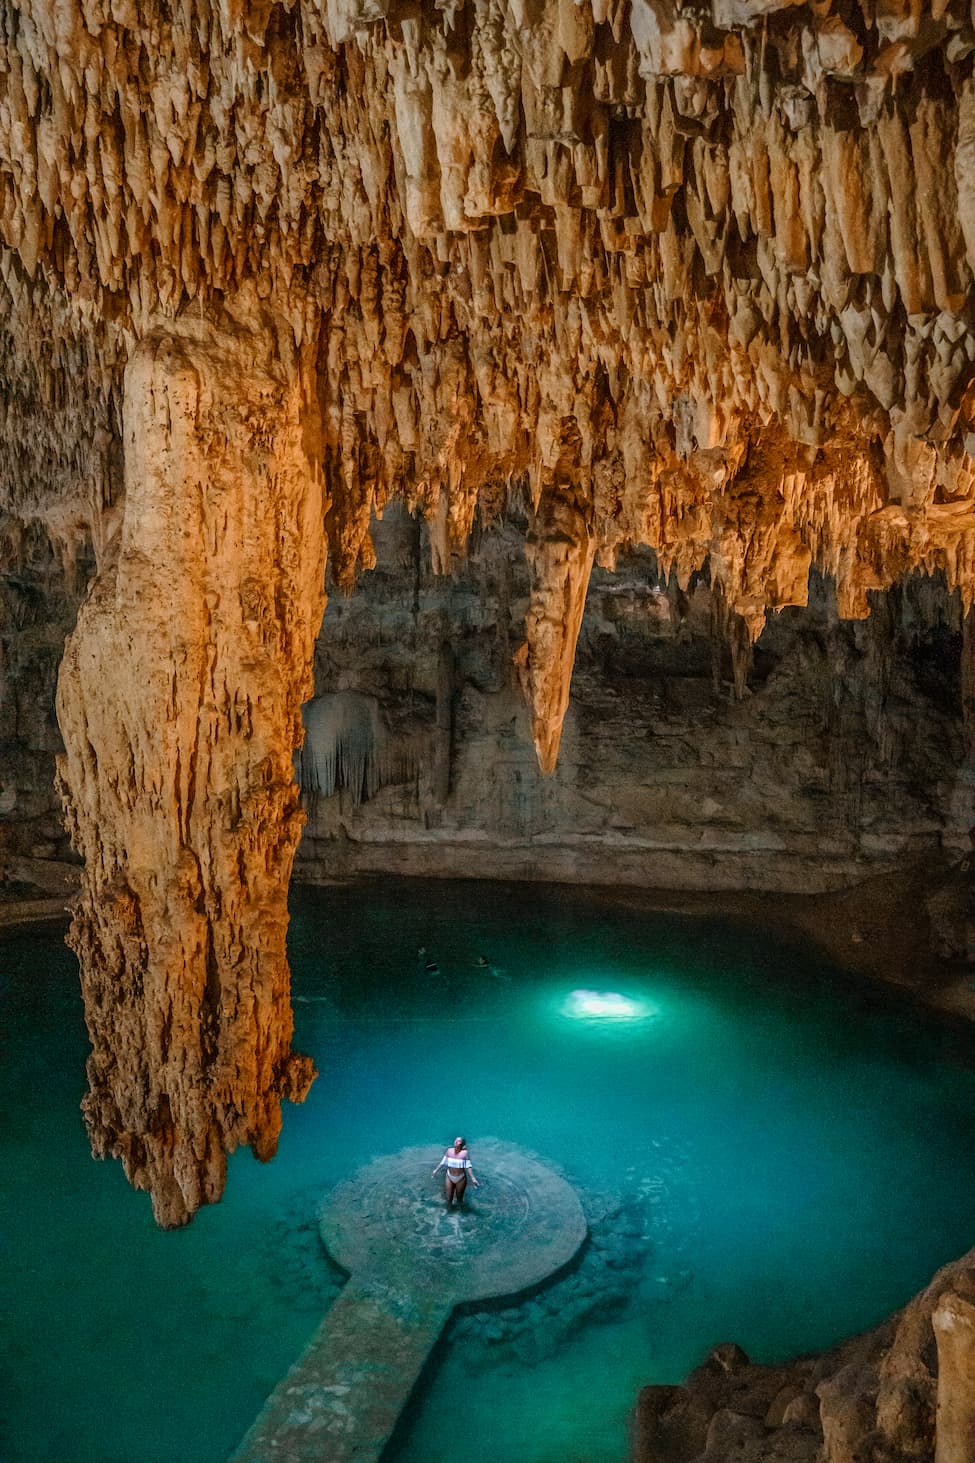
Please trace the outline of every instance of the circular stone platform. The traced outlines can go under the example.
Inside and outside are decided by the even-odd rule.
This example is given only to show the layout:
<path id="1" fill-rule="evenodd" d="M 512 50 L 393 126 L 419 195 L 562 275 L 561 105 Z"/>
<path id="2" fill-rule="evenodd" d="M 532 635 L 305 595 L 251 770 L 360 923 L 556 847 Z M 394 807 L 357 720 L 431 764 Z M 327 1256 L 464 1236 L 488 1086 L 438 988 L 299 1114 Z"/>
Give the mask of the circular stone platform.
<path id="1" fill-rule="evenodd" d="M 301 1357 L 275 1389 L 233 1460 L 241 1463 L 378 1463 L 399 1415 L 453 1309 L 460 1304 L 512 1298 L 552 1277 L 577 1255 L 588 1231 L 580 1202 L 567 1182 L 535 1157 L 498 1140 L 480 1140 L 473 1150 L 473 1163 L 482 1187 L 469 1186 L 463 1208 L 446 1209 L 441 1176 L 430 1177 L 444 1150 L 436 1145 L 410 1148 L 373 1161 L 332 1193 L 321 1220 L 321 1235 L 330 1254 L 351 1276 Z"/>
<path id="2" fill-rule="evenodd" d="M 588 1232 L 580 1202 L 570 1184 L 535 1157 L 508 1143 L 486 1138 L 471 1146 L 472 1165 L 482 1187 L 468 1184 L 464 1205 L 448 1210 L 445 1206 L 442 1170 L 435 1180 L 429 1176 L 445 1150 L 435 1145 L 408 1148 L 373 1161 L 332 1192 L 321 1220 L 321 1236 L 331 1256 L 351 1273 L 414 1291 L 432 1289 L 455 1304 L 510 1298 L 547 1280 L 576 1256 Z"/>

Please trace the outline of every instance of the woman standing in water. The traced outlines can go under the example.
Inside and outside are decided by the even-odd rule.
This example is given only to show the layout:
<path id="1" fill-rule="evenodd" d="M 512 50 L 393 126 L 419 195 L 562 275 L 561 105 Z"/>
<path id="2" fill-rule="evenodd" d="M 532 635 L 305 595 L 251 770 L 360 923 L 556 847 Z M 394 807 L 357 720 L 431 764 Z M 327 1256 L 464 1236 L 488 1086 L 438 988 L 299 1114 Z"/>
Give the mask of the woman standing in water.
<path id="1" fill-rule="evenodd" d="M 479 1185 L 471 1165 L 464 1136 L 457 1136 L 452 1146 L 448 1147 L 432 1175 L 434 1178 L 441 1168 L 446 1168 L 445 1179 L 445 1194 L 448 1210 L 456 1199 L 459 1206 L 462 1201 L 469 1176 L 476 1189 Z"/>

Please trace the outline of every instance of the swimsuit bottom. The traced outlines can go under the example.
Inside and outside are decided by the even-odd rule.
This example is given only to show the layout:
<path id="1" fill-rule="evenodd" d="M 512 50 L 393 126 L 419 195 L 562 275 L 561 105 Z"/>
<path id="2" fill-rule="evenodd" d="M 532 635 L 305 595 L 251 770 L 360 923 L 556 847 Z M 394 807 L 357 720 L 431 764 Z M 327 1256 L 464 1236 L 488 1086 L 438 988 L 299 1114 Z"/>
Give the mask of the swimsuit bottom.
<path id="1" fill-rule="evenodd" d="M 448 1181 L 455 1185 L 466 1182 L 467 1174 L 466 1169 L 452 1170 L 448 1167 L 446 1171 L 446 1176 Z"/>

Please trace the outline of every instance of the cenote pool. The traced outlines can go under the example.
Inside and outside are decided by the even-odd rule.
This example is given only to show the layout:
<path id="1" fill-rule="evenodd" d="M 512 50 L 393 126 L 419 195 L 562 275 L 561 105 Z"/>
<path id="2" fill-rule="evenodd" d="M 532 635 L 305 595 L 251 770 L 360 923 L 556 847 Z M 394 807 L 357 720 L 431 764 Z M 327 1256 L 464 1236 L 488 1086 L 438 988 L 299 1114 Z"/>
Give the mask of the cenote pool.
<path id="1" fill-rule="evenodd" d="M 975 1139 L 975 1069 L 968 1034 L 857 984 L 791 944 L 730 922 L 621 911 L 579 893 L 514 886 L 383 881 L 365 887 L 296 892 L 291 936 L 298 1048 L 313 1053 L 322 1074 L 304 1107 L 288 1109 L 278 1159 L 264 1167 L 242 1152 L 231 1160 L 226 1198 L 177 1234 L 155 1230 L 147 1197 L 130 1191 L 117 1164 L 92 1162 L 78 1109 L 87 1046 L 73 962 L 57 933 L 16 935 L 0 944 L 4 1303 L 0 1314 L 6 1375 L 0 1455 L 8 1463 L 221 1463 L 312 1332 L 340 1282 L 319 1251 L 314 1215 L 324 1192 L 374 1155 L 429 1141 L 432 1167 L 456 1131 L 467 1134 L 477 1169 L 477 1135 L 505 1138 L 559 1166 L 583 1194 L 594 1240 L 577 1271 L 522 1309 L 458 1322 L 393 1446 L 394 1463 L 426 1463 L 444 1455 L 445 1424 L 463 1407 L 462 1450 L 469 1463 L 623 1463 L 628 1412 L 641 1383 L 679 1380 L 716 1341 L 736 1339 L 758 1360 L 778 1360 L 870 1326 L 975 1242 L 975 1188 L 967 1181 Z M 424 972 L 421 945 L 441 969 Z"/>

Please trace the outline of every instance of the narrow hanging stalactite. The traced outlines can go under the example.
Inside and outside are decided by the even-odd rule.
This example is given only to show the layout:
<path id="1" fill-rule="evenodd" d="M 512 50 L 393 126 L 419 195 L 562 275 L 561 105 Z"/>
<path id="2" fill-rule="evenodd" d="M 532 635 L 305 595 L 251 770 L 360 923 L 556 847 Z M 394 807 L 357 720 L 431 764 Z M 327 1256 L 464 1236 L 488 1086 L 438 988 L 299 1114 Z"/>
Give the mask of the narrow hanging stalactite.
<path id="1" fill-rule="evenodd" d="M 540 770 L 546 774 L 553 773 L 557 762 L 563 724 L 568 707 L 573 665 L 597 543 L 590 529 L 586 509 L 567 489 L 543 498 L 526 543 L 531 576 L 530 601 L 526 622 L 526 640 L 514 656 L 523 693 L 531 710 L 533 738 Z"/>
<path id="2" fill-rule="evenodd" d="M 312 691 L 312 653 L 324 606 L 324 510 L 314 356 L 289 350 L 287 330 L 253 306 L 245 321 L 181 320 L 143 338 L 127 365 L 124 386 L 125 510 L 119 537 L 81 612 L 66 649 L 58 686 L 58 712 L 66 750 L 58 765 L 67 825 L 86 866 L 70 940 L 79 957 L 91 1052 L 84 1112 L 95 1154 L 119 1156 L 133 1185 L 150 1191 L 158 1223 L 176 1227 L 223 1191 L 227 1153 L 245 1142 L 264 1160 L 276 1151 L 283 1099 L 301 1100 L 315 1074 L 312 1062 L 291 1052 L 293 1026 L 285 945 L 288 882 L 302 822 L 292 762 L 301 734 L 300 706 Z"/>
<path id="3" fill-rule="evenodd" d="M 713 649 L 712 673 L 716 689 L 720 685 L 722 674 L 722 650 L 726 648 L 730 661 L 735 699 L 740 701 L 744 698 L 753 664 L 753 643 L 748 625 L 729 603 L 723 580 L 719 577 L 713 582 L 711 602 L 711 622 Z"/>

